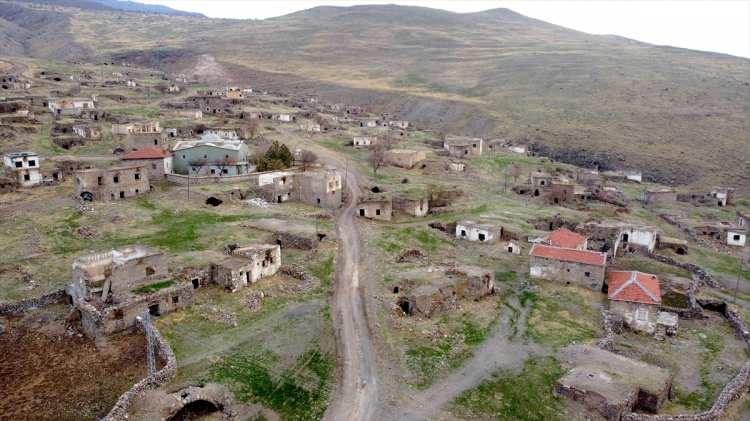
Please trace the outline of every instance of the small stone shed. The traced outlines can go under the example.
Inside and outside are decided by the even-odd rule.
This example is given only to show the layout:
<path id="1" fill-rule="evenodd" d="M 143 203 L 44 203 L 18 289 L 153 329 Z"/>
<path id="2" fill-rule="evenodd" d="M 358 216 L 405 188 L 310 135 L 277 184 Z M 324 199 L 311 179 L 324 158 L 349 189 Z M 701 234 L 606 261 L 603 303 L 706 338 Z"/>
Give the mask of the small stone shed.
<path id="1" fill-rule="evenodd" d="M 557 358 L 569 368 L 567 373 L 555 383 L 554 394 L 580 402 L 583 406 L 609 420 L 620 420 L 623 415 L 635 411 L 641 411 L 655 413 L 670 396 L 672 384 L 672 375 L 664 369 L 589 345 L 571 345 L 561 350 Z"/>
<path id="2" fill-rule="evenodd" d="M 256 282 L 262 278 L 274 275 L 281 266 L 281 257 L 280 246 L 276 244 L 261 244 L 231 249 L 230 255 L 211 265 L 210 276 L 212 282 L 234 292 L 247 285 Z"/>
<path id="3" fill-rule="evenodd" d="M 470 241 L 488 243 L 494 242 L 503 237 L 503 227 L 499 227 L 492 224 L 475 222 L 475 221 L 464 220 L 456 223 L 456 227 L 455 234 L 456 238 Z"/>
<path id="4" fill-rule="evenodd" d="M 407 169 L 411 169 L 418 163 L 426 159 L 426 155 L 425 151 L 418 150 L 396 149 L 392 149 L 384 152 L 384 160 L 387 164 L 398 167 Z"/>
<path id="5" fill-rule="evenodd" d="M 386 221 L 391 221 L 393 210 L 393 205 L 392 196 L 387 193 L 378 193 L 376 194 L 367 194 L 361 199 L 357 206 L 357 215 L 365 218 Z"/>
<path id="6" fill-rule="evenodd" d="M 429 201 L 426 195 L 401 193 L 396 195 L 393 200 L 393 207 L 394 209 L 409 215 L 420 217 L 427 215 L 429 208 Z"/>

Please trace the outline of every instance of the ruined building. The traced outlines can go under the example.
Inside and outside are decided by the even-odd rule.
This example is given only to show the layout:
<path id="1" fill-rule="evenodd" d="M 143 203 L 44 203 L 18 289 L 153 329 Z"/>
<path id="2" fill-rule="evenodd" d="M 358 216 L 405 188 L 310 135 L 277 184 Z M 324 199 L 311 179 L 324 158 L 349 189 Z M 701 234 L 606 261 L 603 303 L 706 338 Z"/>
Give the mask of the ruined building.
<path id="1" fill-rule="evenodd" d="M 42 184 L 43 178 L 40 168 L 40 158 L 36 153 L 30 152 L 15 152 L 6 154 L 3 161 L 6 173 L 10 179 L 14 180 L 17 185 L 21 187 L 30 187 Z"/>
<path id="2" fill-rule="evenodd" d="M 146 193 L 150 190 L 148 167 L 143 166 L 129 166 L 106 169 L 92 169 L 75 171 L 75 193 L 77 197 L 87 201 L 112 201 L 137 196 Z"/>
<path id="3" fill-rule="evenodd" d="M 262 278 L 274 275 L 279 269 L 281 265 L 281 253 L 279 245 L 262 244 L 231 249 L 230 255 L 211 265 L 210 276 L 212 282 L 234 292 L 247 285 L 256 282 Z"/>
<path id="4" fill-rule="evenodd" d="M 465 158 L 478 156 L 482 156 L 483 146 L 483 139 L 459 136 L 446 136 L 443 143 L 443 147 L 449 154 L 451 156 L 458 158 Z"/>
<path id="5" fill-rule="evenodd" d="M 458 300 L 472 300 L 477 301 L 495 292 L 495 278 L 493 272 L 482 268 L 470 266 L 464 266 L 457 268 L 453 268 L 420 274 L 424 284 L 404 294 L 397 300 L 397 304 L 406 315 L 417 315 L 428 318 L 432 316 L 457 309 Z"/>
<path id="6" fill-rule="evenodd" d="M 148 168 L 149 179 L 154 180 L 163 180 L 167 174 L 172 174 L 172 155 L 167 151 L 158 147 L 149 147 L 147 148 L 139 149 L 126 154 L 120 157 L 121 161 L 126 161 L 127 165 L 143 166 Z"/>
<path id="7" fill-rule="evenodd" d="M 73 273 L 73 282 L 66 287 L 66 293 L 70 304 L 79 311 L 84 332 L 89 336 L 94 337 L 115 333 L 134 326 L 137 317 L 147 311 L 153 316 L 158 316 L 192 304 L 194 286 L 189 283 L 178 283 L 170 279 L 162 253 L 158 250 L 143 246 L 136 245 L 108 251 L 81 256 L 75 259 L 72 267 Z"/>

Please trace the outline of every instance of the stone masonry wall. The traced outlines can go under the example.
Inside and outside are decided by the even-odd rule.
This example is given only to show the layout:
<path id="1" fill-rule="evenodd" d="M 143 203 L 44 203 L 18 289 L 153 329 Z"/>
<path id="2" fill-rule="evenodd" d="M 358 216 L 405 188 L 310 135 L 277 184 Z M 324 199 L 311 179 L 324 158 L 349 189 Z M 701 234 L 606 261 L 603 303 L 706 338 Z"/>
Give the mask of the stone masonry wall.
<path id="1" fill-rule="evenodd" d="M 0 315 L 3 316 L 19 315 L 30 309 L 35 308 L 43 307 L 61 302 L 65 299 L 65 291 L 61 289 L 48 294 L 37 297 L 19 301 L 7 302 L 0 302 Z"/>
<path id="2" fill-rule="evenodd" d="M 750 361 L 747 361 L 741 368 L 737 375 L 728 382 L 723 389 L 710 409 L 702 413 L 696 414 L 670 415 L 657 415 L 633 413 L 627 414 L 623 417 L 623 421 L 713 421 L 722 419 L 727 408 L 731 402 L 737 399 L 747 390 L 750 377 Z M 723 313 L 730 324 L 735 330 L 738 336 L 742 338 L 745 343 L 747 348 L 750 349 L 750 332 L 736 310 L 727 305 Z"/>
<path id="3" fill-rule="evenodd" d="M 157 351 L 159 355 L 166 363 L 162 368 L 153 374 L 148 376 L 132 386 L 129 390 L 122 394 L 114 406 L 101 421 L 124 421 L 128 419 L 128 411 L 132 400 L 146 390 L 157 388 L 174 378 L 176 374 L 177 364 L 175 356 L 169 344 L 162 336 L 158 330 L 149 323 L 145 324 L 141 323 L 142 329 L 150 329 L 156 341 Z"/>

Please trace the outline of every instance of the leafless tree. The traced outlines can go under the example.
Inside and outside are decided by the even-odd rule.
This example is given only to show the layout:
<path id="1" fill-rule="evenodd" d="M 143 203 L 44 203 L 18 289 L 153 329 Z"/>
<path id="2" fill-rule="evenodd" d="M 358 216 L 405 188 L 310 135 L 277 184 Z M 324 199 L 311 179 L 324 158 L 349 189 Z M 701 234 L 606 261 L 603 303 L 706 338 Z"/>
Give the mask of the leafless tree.
<path id="1" fill-rule="evenodd" d="M 310 150 L 302 150 L 299 156 L 298 162 L 302 165 L 303 171 L 307 171 L 308 167 L 318 161 L 318 156 Z"/>
<path id="2" fill-rule="evenodd" d="M 188 164 L 189 166 L 188 171 L 188 175 L 190 175 L 191 170 L 195 169 L 195 175 L 200 175 L 202 169 L 208 165 L 208 163 L 206 159 L 194 159 L 196 160 L 189 161 Z"/>
<path id="3" fill-rule="evenodd" d="M 255 118 L 251 118 L 248 122 L 246 126 L 243 131 L 245 132 L 247 139 L 255 139 L 259 135 L 260 131 L 260 123 L 259 119 Z"/>

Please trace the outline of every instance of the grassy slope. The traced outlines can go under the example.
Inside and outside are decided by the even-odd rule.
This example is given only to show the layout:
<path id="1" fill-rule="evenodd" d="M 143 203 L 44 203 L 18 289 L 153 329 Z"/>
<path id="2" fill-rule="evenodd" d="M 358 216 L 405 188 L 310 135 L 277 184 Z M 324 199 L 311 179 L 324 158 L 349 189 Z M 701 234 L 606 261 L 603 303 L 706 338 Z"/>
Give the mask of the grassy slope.
<path id="1" fill-rule="evenodd" d="M 728 176 L 738 186 L 750 180 L 745 164 L 750 158 L 747 148 L 741 148 L 743 136 L 750 128 L 745 117 L 750 110 L 747 60 L 727 56 L 654 46 L 613 37 L 587 35 L 503 11 L 461 15 L 421 8 L 363 7 L 350 8 L 319 8 L 265 21 L 219 21 L 181 17 L 159 17 L 97 12 L 75 13 L 71 32 L 82 46 L 95 45 L 102 54 L 136 50 L 186 48 L 182 54 L 210 53 L 220 61 L 270 72 L 292 73 L 300 77 L 351 87 L 419 96 L 422 100 L 378 96 L 379 106 L 397 106 L 408 118 L 434 124 L 443 129 L 528 139 L 557 147 L 579 147 L 608 153 L 614 160 L 625 158 L 624 166 L 643 168 L 664 182 L 676 177 L 677 181 L 715 183 Z M 458 104 L 448 116 L 438 115 L 433 102 L 451 99 Z M 487 126 L 484 118 L 492 118 L 496 123 Z"/>

